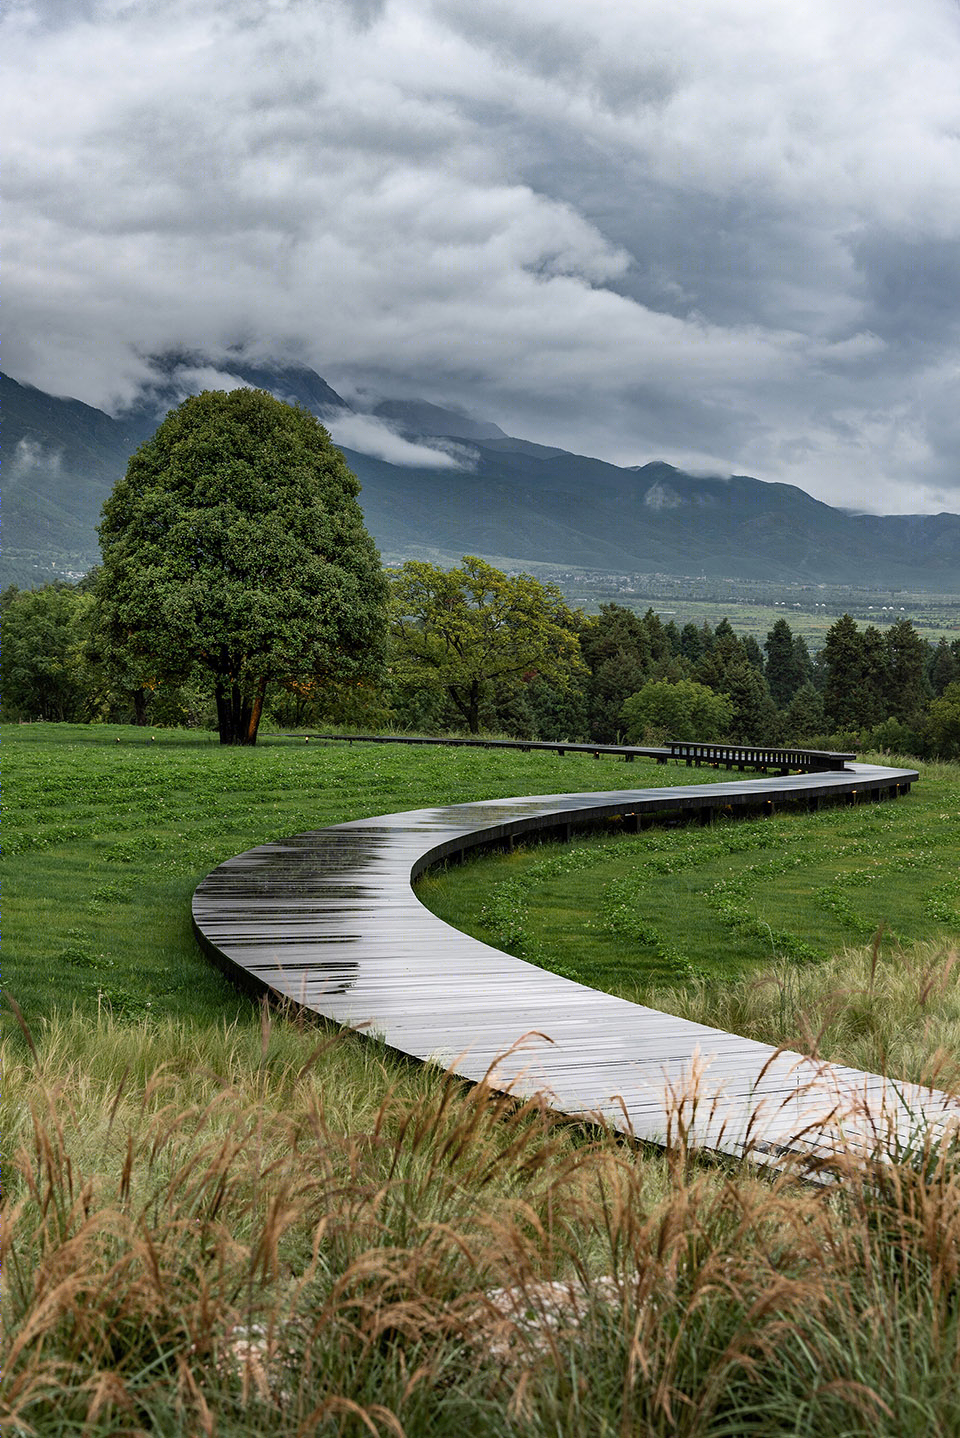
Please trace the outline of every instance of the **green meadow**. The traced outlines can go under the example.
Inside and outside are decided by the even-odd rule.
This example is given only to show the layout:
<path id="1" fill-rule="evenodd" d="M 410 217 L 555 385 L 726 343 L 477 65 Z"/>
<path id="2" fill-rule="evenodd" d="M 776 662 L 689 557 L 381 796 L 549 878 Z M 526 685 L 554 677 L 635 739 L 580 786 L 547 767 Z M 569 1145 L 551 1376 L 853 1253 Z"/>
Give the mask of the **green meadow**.
<path id="1" fill-rule="evenodd" d="M 198 881 L 222 860 L 257 844 L 311 828 L 390 811 L 490 797 L 703 781 L 703 775 L 687 769 L 539 753 L 312 743 L 267 736 L 251 751 L 221 746 L 209 733 L 119 726 L 37 724 L 4 727 L 6 801 L 4 814 L 6 986 L 29 1020 L 76 1006 L 87 1015 L 105 1007 L 132 1018 L 161 1009 L 170 1016 L 211 1020 L 237 1016 L 248 1005 L 199 952 L 190 923 L 190 898 Z"/>
<path id="2" fill-rule="evenodd" d="M 770 818 L 722 819 L 709 827 L 653 828 L 636 836 L 598 835 L 568 844 L 551 843 L 473 859 L 422 879 L 417 890 L 428 906 L 458 928 L 589 984 L 643 1002 L 648 989 L 676 979 L 726 985 L 777 958 L 812 965 L 845 948 L 868 942 L 880 930 L 888 947 L 960 932 L 960 765 L 928 764 L 910 795 L 896 802 L 828 807 L 816 813 L 780 813 Z"/>
<path id="3" fill-rule="evenodd" d="M 11 1434 L 249 1438 L 267 1433 L 415 1438 L 604 1438 L 862 1435 L 915 1438 L 960 1432 L 960 1178 L 954 1145 L 927 1145 L 888 1164 L 839 1164 L 830 1186 L 689 1153 L 637 1147 L 404 1060 L 369 1038 L 259 1007 L 238 995 L 197 949 L 188 919 L 192 888 L 220 860 L 268 839 L 360 815 L 494 796 L 703 781 L 709 773 L 544 754 L 295 743 L 266 735 L 254 750 L 223 749 L 206 734 L 39 724 L 6 730 L 6 982 L 24 1017 L 5 1014 L 2 1423 Z M 420 896 L 497 943 L 591 982 L 710 1022 L 960 1087 L 960 958 L 958 952 L 960 765 L 926 766 L 911 795 L 899 803 L 554 844 L 477 861 L 424 879 Z"/>

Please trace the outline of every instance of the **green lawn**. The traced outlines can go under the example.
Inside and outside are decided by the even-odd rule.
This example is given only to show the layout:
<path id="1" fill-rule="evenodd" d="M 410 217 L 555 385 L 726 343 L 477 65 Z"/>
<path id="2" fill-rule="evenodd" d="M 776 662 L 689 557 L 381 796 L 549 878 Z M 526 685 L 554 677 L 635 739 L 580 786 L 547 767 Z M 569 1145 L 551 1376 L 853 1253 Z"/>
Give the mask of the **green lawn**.
<path id="1" fill-rule="evenodd" d="M 4 825 L 6 985 L 29 1019 L 77 1004 L 88 1014 L 105 1005 L 132 1018 L 159 1011 L 206 1021 L 232 1018 L 249 1006 L 202 954 L 191 931 L 190 900 L 194 887 L 215 864 L 256 844 L 326 824 L 413 807 L 515 795 L 704 781 L 700 771 L 572 755 L 379 745 L 309 744 L 269 736 L 253 749 L 223 749 L 211 734 L 126 727 L 40 724 L 4 727 L 5 802 Z"/>
<path id="2" fill-rule="evenodd" d="M 847 945 L 864 944 L 882 927 L 889 943 L 960 935 L 960 765 L 924 765 L 920 783 L 902 800 L 853 808 L 836 806 L 815 814 L 787 813 L 768 819 L 722 820 L 708 828 L 654 829 L 635 837 L 592 837 L 568 845 L 531 847 L 492 857 L 480 857 L 423 879 L 417 889 L 423 902 L 454 925 L 585 983 L 638 1000 L 649 986 L 693 978 L 724 983 L 778 957 L 805 963 L 823 959 Z"/>

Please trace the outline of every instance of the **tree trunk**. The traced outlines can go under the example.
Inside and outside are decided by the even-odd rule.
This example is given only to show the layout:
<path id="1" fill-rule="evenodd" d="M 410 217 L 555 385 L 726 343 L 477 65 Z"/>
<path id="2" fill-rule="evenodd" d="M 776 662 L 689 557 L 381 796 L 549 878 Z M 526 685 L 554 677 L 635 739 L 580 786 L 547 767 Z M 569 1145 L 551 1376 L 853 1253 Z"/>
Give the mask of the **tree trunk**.
<path id="1" fill-rule="evenodd" d="M 267 682 L 265 678 L 261 678 L 258 682 L 246 727 L 245 743 L 251 745 L 255 744 L 265 696 Z"/>
<path id="2" fill-rule="evenodd" d="M 245 695 L 241 686 L 236 683 L 229 685 L 224 681 L 217 680 L 215 688 L 220 744 L 225 745 L 255 745 L 266 689 L 266 679 L 257 682 L 257 687 L 252 698 Z"/>
<path id="3" fill-rule="evenodd" d="M 480 686 L 479 681 L 475 680 L 471 684 L 467 712 L 468 727 L 471 734 L 477 734 L 479 730 L 479 716 Z"/>
<path id="4" fill-rule="evenodd" d="M 139 687 L 133 691 L 132 697 L 135 716 L 135 724 L 141 727 L 146 726 L 147 722 L 146 709 L 146 693 L 143 687 Z"/>
<path id="5" fill-rule="evenodd" d="M 233 743 L 231 736 L 231 717 L 229 701 L 226 694 L 225 687 L 221 680 L 217 679 L 215 686 L 215 698 L 217 711 L 219 735 L 221 745 Z"/>

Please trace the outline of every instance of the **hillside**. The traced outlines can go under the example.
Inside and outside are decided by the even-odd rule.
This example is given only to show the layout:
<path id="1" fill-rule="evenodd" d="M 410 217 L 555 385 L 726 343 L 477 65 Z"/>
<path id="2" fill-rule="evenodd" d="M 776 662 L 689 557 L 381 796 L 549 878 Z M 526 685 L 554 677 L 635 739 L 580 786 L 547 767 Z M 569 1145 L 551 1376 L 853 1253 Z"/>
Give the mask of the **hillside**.
<path id="1" fill-rule="evenodd" d="M 400 465 L 345 447 L 344 453 L 363 484 L 361 500 L 369 527 L 386 557 L 454 558 L 469 551 L 521 564 L 535 562 L 618 571 L 960 592 L 960 515 L 856 516 L 814 499 L 798 488 L 745 477 L 694 477 L 660 461 L 629 469 L 504 435 L 498 426 L 419 401 L 386 400 L 374 413 L 404 440 L 451 441 L 460 468 Z M 104 500 L 135 446 L 151 433 L 164 411 L 181 398 L 185 363 L 202 373 L 198 357 L 166 356 L 154 364 L 159 380 L 117 419 L 72 399 L 59 399 L 0 375 L 5 425 L 5 532 L 2 583 L 37 584 L 56 576 L 75 577 L 97 562 L 96 523 Z M 313 371 L 303 367 L 230 364 L 230 374 L 304 404 L 335 428 L 337 416 L 351 415 L 350 406 Z"/>

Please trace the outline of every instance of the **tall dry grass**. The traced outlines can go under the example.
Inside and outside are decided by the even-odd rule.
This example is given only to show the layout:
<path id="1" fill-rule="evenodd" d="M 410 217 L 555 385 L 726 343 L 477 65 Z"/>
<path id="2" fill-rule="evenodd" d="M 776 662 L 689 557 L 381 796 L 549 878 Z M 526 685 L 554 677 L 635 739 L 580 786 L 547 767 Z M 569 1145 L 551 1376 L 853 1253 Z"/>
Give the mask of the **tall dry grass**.
<path id="1" fill-rule="evenodd" d="M 700 979 L 683 986 L 646 991 L 644 1001 L 651 1006 L 763 1042 L 814 1055 L 907 1082 L 923 1083 L 953 1091 L 960 1089 L 960 949 L 955 942 L 940 940 L 902 945 L 886 941 L 880 932 L 872 943 L 844 951 L 826 961 L 803 966 L 787 959 L 736 980 L 715 984 Z"/>
<path id="2" fill-rule="evenodd" d="M 960 1431 L 958 1260 L 960 1253 L 960 1176 L 951 1150 L 929 1150 L 912 1163 L 850 1168 L 825 1190 L 673 1152 L 663 1157 L 555 1122 L 546 1112 L 390 1059 L 373 1044 L 264 1018 L 262 1028 L 202 1029 L 168 1023 L 120 1025 L 105 1013 L 98 1020 L 58 1019 L 6 1053 L 7 1218 L 4 1226 L 5 1432 L 31 1434 L 314 1434 L 499 1435 L 944 1434 Z"/>

